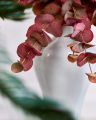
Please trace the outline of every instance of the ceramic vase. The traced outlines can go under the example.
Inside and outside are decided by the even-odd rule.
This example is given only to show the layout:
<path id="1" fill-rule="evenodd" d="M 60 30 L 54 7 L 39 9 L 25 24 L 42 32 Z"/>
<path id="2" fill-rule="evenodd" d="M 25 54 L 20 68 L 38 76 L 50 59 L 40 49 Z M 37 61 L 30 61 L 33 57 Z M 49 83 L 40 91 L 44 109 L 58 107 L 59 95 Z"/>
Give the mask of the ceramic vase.
<path id="1" fill-rule="evenodd" d="M 62 37 L 56 38 L 54 38 L 54 41 L 48 45 L 49 46 L 45 48 L 43 52 L 43 55 L 35 59 L 35 68 L 36 74 L 42 90 L 43 94 L 44 97 L 48 97 L 52 99 L 56 100 L 64 105 L 65 105 L 71 109 L 77 119 L 81 118 L 80 117 L 80 113 L 84 99 L 85 94 L 89 84 L 89 82 L 84 74 L 85 73 L 84 69 L 86 68 L 81 68 L 77 67 L 76 63 L 70 63 L 67 59 L 68 54 L 72 53 L 68 47 L 67 49 L 67 44 L 71 43 L 72 41 L 72 40 L 63 36 Z M 72 29 L 69 27 L 65 27 L 64 31 L 64 35 L 65 35 L 72 32 Z"/>

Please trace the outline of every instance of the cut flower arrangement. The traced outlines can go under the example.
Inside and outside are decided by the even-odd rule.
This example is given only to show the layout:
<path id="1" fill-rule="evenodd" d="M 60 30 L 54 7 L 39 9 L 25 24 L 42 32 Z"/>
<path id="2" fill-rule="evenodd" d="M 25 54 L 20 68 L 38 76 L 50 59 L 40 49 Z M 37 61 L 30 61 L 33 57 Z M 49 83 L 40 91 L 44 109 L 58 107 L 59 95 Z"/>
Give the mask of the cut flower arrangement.
<path id="1" fill-rule="evenodd" d="M 22 108 L 21 109 L 22 111 L 27 113 L 26 116 L 28 120 L 28 116 L 30 113 L 30 115 L 35 117 L 36 115 L 36 119 L 39 118 L 42 120 L 61 120 L 59 119 L 66 120 L 73 120 L 75 119 L 74 115 L 70 112 L 70 110 L 65 107 L 67 106 L 62 107 L 62 104 L 54 100 L 47 98 L 47 96 L 41 97 L 35 93 L 30 91 L 31 90 L 27 88 L 25 84 L 23 84 L 23 80 L 22 80 L 14 75 L 7 69 L 5 68 L 9 68 L 8 65 L 12 64 L 12 60 L 11 59 L 8 51 L 6 50 L 4 42 L 6 33 L 8 30 L 6 32 L 6 25 L 2 26 L 5 27 L 4 29 L 4 40 L 1 34 L 0 41 L 0 91 L 4 97 L 3 99 L 5 99 L 6 96 L 15 106 L 16 104 L 16 109 Z M 28 3 L 28 6 L 24 5 L 18 4 L 18 2 L 13 0 L 0 0 L 0 18 L 4 19 L 9 19 L 16 21 L 20 21 L 24 20 L 28 18 L 25 13 L 25 9 L 32 7 L 32 5 Z M 41 56 L 42 53 L 37 51 L 39 51 L 38 49 L 36 52 L 35 47 L 30 47 L 30 50 L 29 48 L 29 44 L 24 43 L 27 46 L 23 46 L 26 48 L 23 52 L 27 53 L 26 52 L 27 49 L 28 51 L 28 57 L 27 56 L 25 57 L 29 59 L 29 55 L 30 56 L 30 60 L 32 60 L 30 55 L 33 55 L 33 51 L 34 49 L 34 54 L 36 53 L 38 54 L 39 52 Z M 12 114 L 11 112 L 11 117 L 12 119 L 16 118 L 22 119 L 19 116 L 14 114 L 12 118 Z M 17 64 L 17 66 L 15 65 L 17 68 L 22 70 L 22 67 L 24 70 L 24 66 L 22 66 L 22 64 L 19 63 L 20 66 L 21 65 L 21 69 L 18 65 L 18 61 Z M 6 117 L 5 109 L 3 113 L 3 111 L 1 111 L 2 113 L 0 114 L 4 113 L 4 118 Z M 2 22 L 5 24 L 6 24 L 6 20 L 5 21 L 1 20 L 1 24 Z M 3 100 L 4 105 L 8 107 L 5 102 Z M 9 112 L 10 114 L 10 111 L 7 111 L 7 116 Z M 9 45 L 11 41 L 8 41 L 8 38 L 7 40 L 9 43 Z M 28 79 L 31 79 L 29 76 Z M 8 23 L 11 21 L 7 21 Z M 31 54 L 29 53 L 31 50 Z M 8 119 L 8 115 L 7 117 L 6 119 Z M 1 32 L 3 32 L 2 29 Z M 22 118 L 23 120 L 25 119 L 23 118 Z M 10 34 L 9 31 L 8 33 Z M 21 50 L 20 52 L 22 53 Z M 65 106 L 65 101 L 64 104 Z M 1 104 L 3 105 L 2 102 Z M 15 116 L 18 116 L 18 118 L 17 117 Z M 16 23 L 15 21 L 14 23 Z M 44 35 L 46 35 L 45 33 Z M 7 45 L 8 47 L 8 44 Z M 24 53 L 23 54 L 24 56 Z M 30 63 L 31 65 L 31 62 Z M 26 72 L 26 69 L 25 70 Z M 13 112 L 13 109 L 12 110 Z M 3 116 L 0 116 L 1 117 Z"/>
<path id="2" fill-rule="evenodd" d="M 92 25 L 96 26 L 96 0 L 0 0 L 0 17 L 3 19 L 7 18 L 8 19 L 19 21 L 26 19 L 25 8 L 32 8 L 33 13 L 36 15 L 34 24 L 30 26 L 28 30 L 26 35 L 27 39 L 17 47 L 17 53 L 20 58 L 17 62 L 12 64 L 11 69 L 13 72 L 18 73 L 23 71 L 27 71 L 31 69 L 33 65 L 33 61 L 36 56 L 43 56 L 36 59 L 39 60 L 40 66 L 37 65 L 37 73 L 41 70 L 37 76 L 39 79 L 41 86 L 43 92 L 44 98 L 42 98 L 30 91 L 25 87 L 19 79 L 7 71 L 6 70 L 2 71 L 3 67 L 0 67 L 0 91 L 14 103 L 20 107 L 21 109 L 37 116 L 43 120 L 54 120 L 54 119 L 58 120 L 63 119 L 69 120 L 74 119 L 73 115 L 67 109 L 66 111 L 65 105 L 63 108 L 63 102 L 69 105 L 73 112 L 76 117 L 79 117 L 81 104 L 79 103 L 83 101 L 84 92 L 88 84 L 85 85 L 86 81 L 80 77 L 80 79 L 75 80 L 75 74 L 81 76 L 80 74 L 83 74 L 83 72 L 75 71 L 72 67 L 68 67 L 65 60 L 63 65 L 63 60 L 67 58 L 66 54 L 70 49 L 71 54 L 68 55 L 68 60 L 73 63 L 77 63 L 77 66 L 81 67 L 87 63 L 89 64 L 90 72 L 86 74 L 91 82 L 96 83 L 96 73 L 92 71 L 91 64 L 96 64 L 96 51 L 90 52 L 86 49 L 96 46 L 90 42 L 93 40 L 94 35 L 91 29 Z M 57 38 L 56 44 L 60 48 L 56 47 L 53 51 L 55 55 L 47 57 L 47 61 L 48 65 L 44 61 L 46 59 L 44 57 L 45 51 L 50 49 L 51 53 L 51 45 L 54 46 L 54 42 L 50 36 L 50 34 Z M 0 65 L 4 62 L 8 62 L 7 54 L 4 48 L 0 47 Z M 69 74 L 72 69 L 73 80 L 72 78 L 71 81 L 67 81 L 72 77 L 64 80 L 64 72 L 65 74 L 65 79 L 67 75 L 63 70 L 68 70 Z M 66 32 L 66 26 L 70 26 L 73 27 L 73 30 L 71 34 L 67 33 L 70 32 L 69 28 L 66 35 L 62 32 L 64 31 Z M 48 73 L 52 73 L 56 75 L 59 71 L 63 71 L 61 74 L 53 78 L 53 74 L 50 78 Z M 40 79 L 38 75 L 42 73 L 46 76 L 47 73 L 47 77 L 42 80 L 42 74 Z M 68 42 L 68 44 L 63 47 L 58 44 L 63 45 L 67 42 L 67 40 L 71 38 L 71 41 Z M 58 104 L 58 103 L 52 100 L 46 98 L 46 97 L 57 100 L 62 104 Z M 46 69 L 43 69 L 46 73 L 42 72 L 42 63 Z M 51 67 L 55 65 L 54 69 L 50 72 L 49 72 Z M 65 47 L 67 47 L 67 51 L 62 52 Z M 74 88 L 74 82 L 79 83 Z M 46 81 L 46 85 L 42 84 L 45 79 Z M 58 64 L 57 58 L 62 63 Z M 59 98 L 59 93 L 63 93 L 61 95 Z M 69 88 L 69 82 L 71 86 L 69 90 Z M 64 39 L 63 42 L 59 39 Z M 59 79 L 59 84 L 57 83 Z M 21 94 L 18 94 L 18 90 L 19 92 Z M 65 86 L 68 84 L 68 87 Z M 64 66 L 62 67 L 58 65 Z M 1 51 L 4 50 L 4 52 Z M 61 77 L 61 82 L 60 80 Z M 62 82 L 63 79 L 63 84 Z M 73 81 L 73 86 L 72 84 Z M 79 95 L 78 93 L 79 90 Z M 71 96 L 72 93 L 72 98 Z"/>
<path id="3" fill-rule="evenodd" d="M 41 56 L 43 52 L 43 49 L 48 46 L 49 43 L 53 41 L 51 37 L 50 38 L 49 33 L 56 37 L 61 37 L 63 33 L 63 30 L 64 26 L 72 26 L 73 28 L 73 32 L 74 33 L 65 35 L 64 37 L 69 37 L 73 40 L 72 41 L 71 43 L 67 45 L 70 49 L 72 52 L 73 53 L 68 55 L 68 60 L 73 63 L 76 62 L 77 62 L 77 66 L 81 67 L 87 63 L 89 64 L 90 72 L 91 73 L 86 73 L 86 74 L 91 82 L 96 83 L 96 73 L 92 71 L 91 66 L 91 64 L 95 64 L 96 62 L 96 54 L 95 50 L 94 53 L 88 52 L 87 51 L 88 48 L 95 47 L 95 45 L 90 43 L 93 39 L 94 35 L 92 31 L 91 32 L 91 27 L 92 25 L 96 26 L 96 0 L 17 0 L 18 3 L 22 6 L 32 5 L 32 10 L 36 16 L 34 22 L 34 24 L 30 26 L 26 34 L 27 40 L 26 40 L 18 46 L 17 51 L 17 53 L 20 58 L 20 60 L 15 63 L 12 64 L 11 69 L 13 72 L 17 73 L 23 71 L 27 71 L 31 68 L 33 64 L 33 60 L 35 56 Z"/>

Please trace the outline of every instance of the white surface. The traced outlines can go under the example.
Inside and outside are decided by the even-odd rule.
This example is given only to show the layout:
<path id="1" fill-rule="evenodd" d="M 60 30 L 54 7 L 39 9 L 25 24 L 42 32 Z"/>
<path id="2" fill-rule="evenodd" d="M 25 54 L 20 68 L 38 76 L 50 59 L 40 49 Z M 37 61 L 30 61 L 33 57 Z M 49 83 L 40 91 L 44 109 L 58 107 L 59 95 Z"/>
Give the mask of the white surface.
<path id="1" fill-rule="evenodd" d="M 74 115 L 78 118 L 80 117 L 81 107 L 82 107 L 82 103 L 84 100 L 84 96 L 85 98 L 86 91 L 89 85 L 89 82 L 84 74 L 85 74 L 85 67 L 81 68 L 78 68 L 74 62 L 74 64 L 70 63 L 67 59 L 68 54 L 71 53 L 70 49 L 68 49 L 67 45 L 71 43 L 73 41 L 70 39 L 65 37 L 60 37 L 56 39 L 43 51 L 43 55 L 40 57 L 36 59 L 36 64 L 35 62 L 36 67 L 36 71 L 38 78 L 40 84 L 43 91 L 44 96 L 48 96 L 50 98 L 57 100 L 61 103 L 67 106 L 73 111 Z M 64 30 L 64 35 L 68 33 L 69 31 L 69 34 L 72 33 L 73 29 L 72 31 L 71 27 L 65 27 Z"/>
<path id="2" fill-rule="evenodd" d="M 18 57 L 17 58 L 16 50 L 17 46 L 26 39 L 26 37 L 25 35 L 28 27 L 32 24 L 33 24 L 33 17 L 35 16 L 31 16 L 32 19 L 27 20 L 23 22 L 17 22 L 9 21 L 5 20 L 5 21 L 0 20 L 0 40 L 2 39 L 6 45 L 7 48 L 10 53 L 11 58 L 12 56 L 13 61 L 16 61 Z M 81 120 L 96 120 L 96 84 L 91 84 L 88 89 L 84 102 L 82 112 L 82 116 Z M 0 97 L 0 120 L 26 120 L 25 116 L 23 115 L 22 115 L 16 111 L 7 99 L 3 98 Z M 19 76 L 23 78 L 25 80 L 23 80 L 26 86 L 35 91 L 40 95 L 42 94 L 39 86 L 37 80 L 36 76 L 34 72 L 34 66 L 31 70 L 25 73 L 23 72 L 18 75 Z M 29 117 L 27 117 L 27 120 L 32 120 L 29 115 Z M 12 116 L 10 118 L 6 117 L 8 116 Z M 88 71 L 87 69 L 85 72 Z M 95 32 L 95 29 L 94 30 Z"/>

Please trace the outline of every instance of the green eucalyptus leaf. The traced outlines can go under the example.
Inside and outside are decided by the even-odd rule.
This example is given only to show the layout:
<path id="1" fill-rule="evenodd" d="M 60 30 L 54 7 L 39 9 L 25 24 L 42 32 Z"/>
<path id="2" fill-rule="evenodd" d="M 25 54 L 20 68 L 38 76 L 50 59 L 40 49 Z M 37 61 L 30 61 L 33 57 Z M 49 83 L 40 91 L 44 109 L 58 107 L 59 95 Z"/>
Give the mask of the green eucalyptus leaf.
<path id="1" fill-rule="evenodd" d="M 72 115 L 68 110 L 64 109 L 60 109 L 60 104 L 55 101 L 48 99 L 42 98 L 31 92 L 24 86 L 20 79 L 4 71 L 0 71 L 0 91 L 1 91 L 3 95 L 7 96 L 14 104 L 18 105 L 18 107 L 23 108 L 21 109 L 29 113 L 37 116 L 43 120 L 74 120 L 73 116 Z"/>
<path id="2" fill-rule="evenodd" d="M 33 6 L 25 6 L 27 7 L 19 5 L 15 0 L 0 0 L 0 17 L 4 19 L 4 18 L 9 19 L 10 19 L 18 21 L 26 19 L 24 11 L 26 10 L 24 9 L 27 9 Z"/>
<path id="3" fill-rule="evenodd" d="M 8 64 L 12 63 L 12 62 L 5 48 L 0 46 L 0 64 Z"/>

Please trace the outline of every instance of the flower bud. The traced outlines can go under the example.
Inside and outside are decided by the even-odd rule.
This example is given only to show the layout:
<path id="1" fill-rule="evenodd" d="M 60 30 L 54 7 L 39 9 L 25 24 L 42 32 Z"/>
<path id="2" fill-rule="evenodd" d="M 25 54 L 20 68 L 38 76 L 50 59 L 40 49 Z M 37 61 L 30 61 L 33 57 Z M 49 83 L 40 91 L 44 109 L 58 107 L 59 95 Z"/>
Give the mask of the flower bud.
<path id="1" fill-rule="evenodd" d="M 23 67 L 21 63 L 19 62 L 15 62 L 17 63 L 13 63 L 11 67 L 11 71 L 15 73 L 19 73 L 19 72 L 23 71 Z"/>
<path id="2" fill-rule="evenodd" d="M 72 62 L 72 63 L 77 61 L 78 55 L 69 54 L 68 57 L 68 61 Z"/>
<path id="3" fill-rule="evenodd" d="M 96 83 L 96 73 L 86 73 L 86 75 L 87 75 L 90 82 L 95 83 Z"/>
<path id="4" fill-rule="evenodd" d="M 54 2 L 52 2 L 45 6 L 44 10 L 43 8 L 43 13 L 46 14 L 56 15 L 61 11 L 61 7 L 57 4 Z"/>

